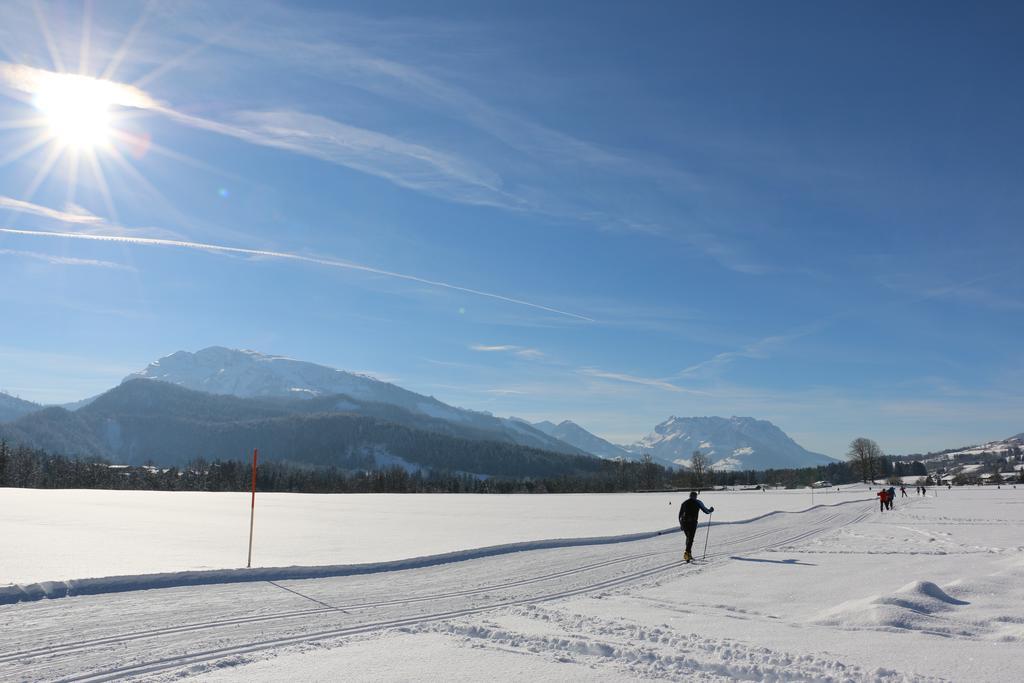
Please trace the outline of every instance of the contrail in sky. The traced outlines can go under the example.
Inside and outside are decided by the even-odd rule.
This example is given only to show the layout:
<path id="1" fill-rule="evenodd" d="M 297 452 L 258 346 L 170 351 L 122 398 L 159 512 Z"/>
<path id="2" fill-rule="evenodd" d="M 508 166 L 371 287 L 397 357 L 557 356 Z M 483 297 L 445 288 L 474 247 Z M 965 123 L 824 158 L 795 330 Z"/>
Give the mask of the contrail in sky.
<path id="1" fill-rule="evenodd" d="M 238 254 L 290 260 L 381 275 L 489 298 L 509 303 L 525 306 L 568 317 L 589 322 L 595 322 L 590 317 L 519 299 L 415 276 L 333 259 L 307 256 L 292 253 L 271 251 L 176 240 L 127 236 L 27 230 L 8 228 L 0 228 L 0 233 L 25 236 L 59 238 L 121 243 L 154 246 L 173 247 L 219 253 Z"/>

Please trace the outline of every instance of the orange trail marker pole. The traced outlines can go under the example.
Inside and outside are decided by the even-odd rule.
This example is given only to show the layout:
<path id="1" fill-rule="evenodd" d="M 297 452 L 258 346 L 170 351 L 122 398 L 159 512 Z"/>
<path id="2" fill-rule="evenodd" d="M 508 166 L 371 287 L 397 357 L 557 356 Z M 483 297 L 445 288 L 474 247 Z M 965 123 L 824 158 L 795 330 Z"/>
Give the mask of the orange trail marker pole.
<path id="1" fill-rule="evenodd" d="M 253 455 L 252 476 L 251 512 L 250 521 L 249 548 L 248 553 L 247 568 L 251 568 L 252 547 L 253 539 L 254 517 L 256 485 L 258 456 L 258 449 L 254 449 Z"/>

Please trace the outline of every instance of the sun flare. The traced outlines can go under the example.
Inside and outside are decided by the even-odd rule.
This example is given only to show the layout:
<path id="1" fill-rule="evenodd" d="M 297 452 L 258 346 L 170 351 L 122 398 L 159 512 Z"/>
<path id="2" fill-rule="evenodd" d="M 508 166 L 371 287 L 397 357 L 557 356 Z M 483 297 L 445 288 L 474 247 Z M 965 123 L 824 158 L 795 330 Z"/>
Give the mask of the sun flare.
<path id="1" fill-rule="evenodd" d="M 33 103 L 43 116 L 53 138 L 63 146 L 86 150 L 106 147 L 110 144 L 111 128 L 111 110 L 117 99 L 113 84 L 100 79 L 70 74 L 54 74 L 40 84 L 34 95 Z"/>

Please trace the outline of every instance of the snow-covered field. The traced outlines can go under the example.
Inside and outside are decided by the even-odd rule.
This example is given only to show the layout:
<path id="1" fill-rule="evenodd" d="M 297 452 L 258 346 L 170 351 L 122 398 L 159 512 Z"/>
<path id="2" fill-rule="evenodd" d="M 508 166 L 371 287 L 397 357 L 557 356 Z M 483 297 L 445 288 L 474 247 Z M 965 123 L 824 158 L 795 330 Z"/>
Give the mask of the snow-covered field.
<path id="1" fill-rule="evenodd" d="M 707 493 L 702 497 L 716 508 L 706 562 L 686 565 L 678 561 L 682 538 L 677 532 L 627 542 L 540 548 L 404 569 L 310 579 L 213 584 L 0 604 L 0 680 L 175 680 L 192 676 L 204 681 L 405 680 L 907 680 L 1024 681 L 1020 651 L 1024 633 L 1024 487 L 940 490 L 937 497 L 897 499 L 895 511 L 881 513 L 867 490 L 815 496 L 816 508 L 784 493 Z M 453 535 L 474 527 L 461 516 L 480 516 L 488 525 L 559 529 L 543 536 L 604 535 L 669 527 L 674 514 L 650 508 L 657 496 L 520 496 L 523 503 L 484 496 L 457 497 L 463 506 L 431 525 L 434 551 L 476 545 L 476 536 L 461 544 Z M 124 529 L 152 533 L 153 516 L 121 521 Z M 13 526 L 5 526 L 4 564 L 24 539 L 7 536 Z M 113 556 L 101 570 L 125 574 L 128 565 Z M 610 520 L 629 511 L 637 523 L 612 528 Z M 803 511 L 760 516 L 788 502 Z M 113 535 L 108 554 L 117 556 L 125 549 Z M 11 524 L 10 498 L 3 498 L 4 524 Z M 93 530 L 88 538 L 103 544 L 103 530 Z M 21 533 L 37 528 L 22 519 Z M 62 492 L 77 501 L 85 492 Z M 365 522 L 385 530 L 384 520 Z M 159 545 L 141 538 L 143 549 Z M 511 510 L 522 518 L 501 518 Z"/>
<path id="2" fill-rule="evenodd" d="M 258 493 L 254 537 L 253 567 L 328 565 L 379 562 L 505 544 L 548 539 L 622 535 L 677 527 L 676 516 L 684 494 L 530 495 L 388 494 L 331 495 Z M 0 489 L 0 539 L 18 539 L 15 550 L 0 554 L 0 585 L 115 575 L 246 567 L 250 508 L 250 494 L 74 490 Z M 797 511 L 812 505 L 810 490 L 792 491 L 716 493 L 723 502 L 716 511 L 715 521 L 747 519 L 771 510 Z M 814 493 L 815 503 L 865 497 L 863 491 L 838 493 L 834 490 Z"/>

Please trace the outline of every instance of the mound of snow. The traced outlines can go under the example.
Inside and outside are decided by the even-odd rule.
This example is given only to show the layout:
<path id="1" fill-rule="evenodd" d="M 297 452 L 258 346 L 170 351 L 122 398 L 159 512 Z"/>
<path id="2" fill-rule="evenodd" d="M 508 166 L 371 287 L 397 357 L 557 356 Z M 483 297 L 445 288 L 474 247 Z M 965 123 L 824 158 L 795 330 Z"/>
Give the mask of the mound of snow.
<path id="1" fill-rule="evenodd" d="M 952 597 L 936 584 L 929 581 L 918 580 L 905 585 L 890 595 L 878 595 L 844 602 L 826 610 L 812 619 L 813 623 L 856 630 L 908 630 L 947 635 L 969 635 L 959 623 L 949 617 L 949 613 L 970 603 Z"/>

